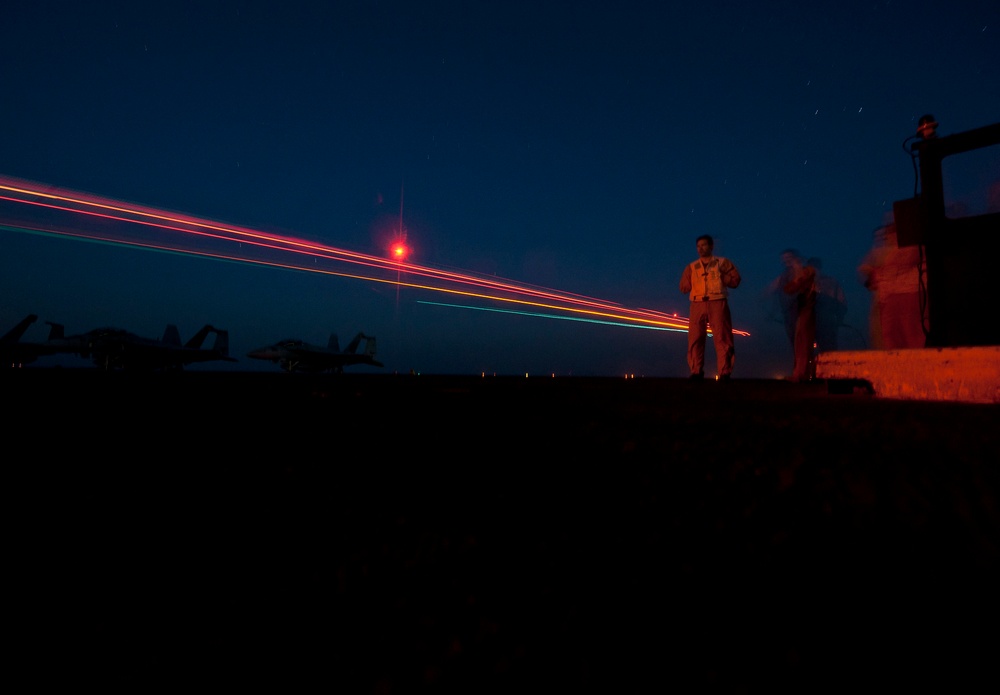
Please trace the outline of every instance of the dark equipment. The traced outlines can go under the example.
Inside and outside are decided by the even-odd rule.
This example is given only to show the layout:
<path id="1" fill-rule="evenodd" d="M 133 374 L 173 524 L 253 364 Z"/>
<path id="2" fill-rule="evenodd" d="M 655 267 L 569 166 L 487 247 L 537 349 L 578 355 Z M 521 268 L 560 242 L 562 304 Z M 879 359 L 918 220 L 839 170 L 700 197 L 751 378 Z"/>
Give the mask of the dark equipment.
<path id="1" fill-rule="evenodd" d="M 895 202 L 893 207 L 899 246 L 924 245 L 926 258 L 927 347 L 991 346 L 1000 344 L 1000 322 L 997 307 L 1000 300 L 1000 211 L 989 206 L 984 213 L 966 216 L 950 215 L 945 198 L 944 160 L 954 155 L 1000 145 L 1000 123 L 946 136 L 936 135 L 937 123 L 930 114 L 920 119 L 918 132 L 908 150 L 919 169 L 917 190 L 914 198 Z M 1000 159 L 1000 147 L 992 155 L 995 161 Z M 991 180 L 994 194 L 999 177 Z M 1000 175 L 1000 165 L 991 166 Z"/>

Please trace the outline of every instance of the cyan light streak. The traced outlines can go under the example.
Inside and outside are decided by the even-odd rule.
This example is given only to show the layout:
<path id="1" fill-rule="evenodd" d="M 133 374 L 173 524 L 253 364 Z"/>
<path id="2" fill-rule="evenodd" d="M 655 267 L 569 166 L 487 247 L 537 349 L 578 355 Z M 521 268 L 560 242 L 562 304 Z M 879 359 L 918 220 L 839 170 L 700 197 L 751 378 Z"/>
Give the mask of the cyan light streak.
<path id="1" fill-rule="evenodd" d="M 521 315 L 526 316 L 562 320 L 575 321 L 631 328 L 638 328 L 663 331 L 686 332 L 687 328 L 678 328 L 662 326 L 638 325 L 615 321 L 600 320 L 573 316 L 567 316 L 515 310 L 492 307 L 485 307 L 418 300 L 417 303 L 431 305 L 491 312 Z"/>

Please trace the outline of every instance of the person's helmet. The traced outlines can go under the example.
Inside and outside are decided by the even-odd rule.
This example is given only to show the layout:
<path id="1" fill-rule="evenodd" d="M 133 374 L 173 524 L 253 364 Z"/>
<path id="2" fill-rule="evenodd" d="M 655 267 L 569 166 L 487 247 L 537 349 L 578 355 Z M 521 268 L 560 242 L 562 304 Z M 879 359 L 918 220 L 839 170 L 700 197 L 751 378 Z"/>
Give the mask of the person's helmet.
<path id="1" fill-rule="evenodd" d="M 919 119 L 917 133 L 922 139 L 930 139 L 936 136 L 936 129 L 938 125 L 932 114 L 926 114 Z"/>

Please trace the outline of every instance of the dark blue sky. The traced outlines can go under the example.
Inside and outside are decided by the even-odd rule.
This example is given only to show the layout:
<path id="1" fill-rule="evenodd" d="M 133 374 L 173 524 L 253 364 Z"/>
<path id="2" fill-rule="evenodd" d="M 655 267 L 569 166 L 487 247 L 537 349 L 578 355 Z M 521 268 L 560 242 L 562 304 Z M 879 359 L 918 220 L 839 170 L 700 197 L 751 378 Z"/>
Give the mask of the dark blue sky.
<path id="1" fill-rule="evenodd" d="M 819 258 L 847 291 L 851 329 L 842 330 L 843 347 L 861 347 L 869 300 L 854 272 L 884 214 L 914 191 L 913 166 L 901 143 L 915 133 L 918 117 L 933 112 L 944 136 L 1000 121 L 1000 3 L 990 0 L 942 3 L 873 0 L 832 3 L 660 2 L 56 2 L 14 3 L 0 26 L 0 174 L 379 255 L 382 232 L 401 217 L 418 264 L 465 270 L 685 315 L 688 303 L 676 286 L 683 266 L 695 258 L 695 236 L 714 234 L 717 254 L 732 258 L 744 276 L 732 299 L 735 326 L 753 334 L 737 340 L 736 377 L 771 377 L 791 371 L 791 352 L 762 295 L 788 245 Z M 325 344 L 330 332 L 375 334 L 386 372 L 686 375 L 684 335 L 431 305 L 435 294 L 372 283 L 0 231 L 0 329 L 4 331 L 30 312 L 41 317 L 24 338 L 44 340 L 47 320 L 63 323 L 71 333 L 111 324 L 153 338 L 174 322 L 185 340 L 207 322 L 226 329 L 240 369 L 277 369 L 242 358 L 246 350 L 289 336 Z M 985 175 L 998 175 L 995 156 Z"/>

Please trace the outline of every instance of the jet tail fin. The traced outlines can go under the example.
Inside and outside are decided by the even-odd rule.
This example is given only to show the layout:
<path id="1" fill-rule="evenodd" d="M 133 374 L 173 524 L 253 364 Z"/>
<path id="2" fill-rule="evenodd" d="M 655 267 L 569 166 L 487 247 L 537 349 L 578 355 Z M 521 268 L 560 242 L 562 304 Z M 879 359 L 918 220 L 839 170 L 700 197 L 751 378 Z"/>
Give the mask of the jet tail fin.
<path id="1" fill-rule="evenodd" d="M 364 334 L 359 332 L 351 341 L 345 349 L 344 352 L 346 354 L 354 354 L 356 353 L 362 339 L 365 338 Z"/>
<path id="2" fill-rule="evenodd" d="M 184 345 L 188 348 L 200 349 L 207 335 L 215 330 L 213 326 L 206 324 Z"/>
<path id="3" fill-rule="evenodd" d="M 0 343 L 4 344 L 11 343 L 17 343 L 30 325 L 38 319 L 37 315 L 29 314 L 14 327 L 0 338 Z"/>
<path id="4" fill-rule="evenodd" d="M 51 322 L 46 322 L 50 327 L 48 338 L 48 340 L 60 340 L 64 338 L 64 325 L 62 324 Z"/>
<path id="5" fill-rule="evenodd" d="M 340 351 L 339 346 L 339 342 L 337 333 L 331 333 L 328 343 L 328 348 L 333 351 L 338 352 Z"/>
<path id="6" fill-rule="evenodd" d="M 229 341 L 228 330 L 216 330 L 214 328 L 216 335 L 213 348 L 222 358 L 231 361 L 236 361 L 236 359 L 229 356 Z"/>

